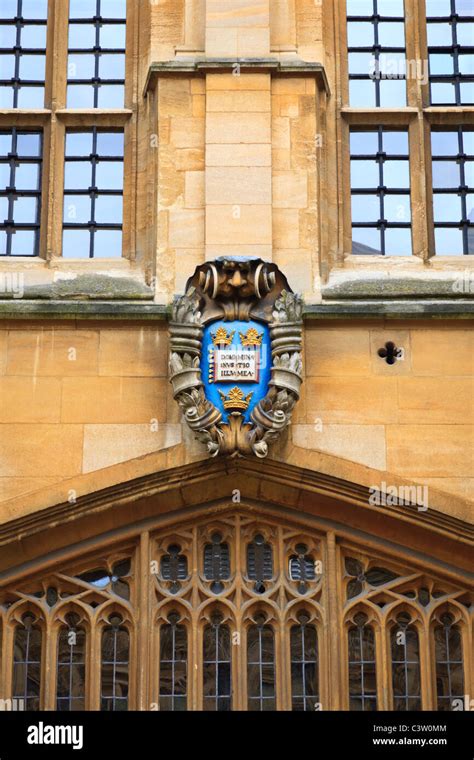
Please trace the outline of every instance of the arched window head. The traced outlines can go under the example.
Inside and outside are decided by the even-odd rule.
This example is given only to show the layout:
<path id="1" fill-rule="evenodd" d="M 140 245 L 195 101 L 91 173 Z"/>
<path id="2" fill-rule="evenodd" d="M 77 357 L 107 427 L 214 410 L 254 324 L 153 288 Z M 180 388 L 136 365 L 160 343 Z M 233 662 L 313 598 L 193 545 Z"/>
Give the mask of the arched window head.
<path id="1" fill-rule="evenodd" d="M 22 621 L 15 628 L 12 694 L 12 698 L 16 700 L 22 700 L 22 706 L 24 710 L 36 711 L 40 710 L 41 680 L 42 638 L 42 632 L 37 622 L 37 617 L 33 612 L 29 611 L 22 616 Z"/>
<path id="2" fill-rule="evenodd" d="M 308 589 L 307 581 L 314 581 L 316 578 L 315 561 L 313 557 L 308 554 L 308 548 L 306 544 L 300 543 L 295 546 L 296 554 L 291 555 L 289 562 L 289 575 L 291 580 L 298 582 L 298 591 L 302 594 L 306 593 Z"/>
<path id="3" fill-rule="evenodd" d="M 109 617 L 109 625 L 103 630 L 102 637 L 101 690 L 101 711 L 126 711 L 128 707 L 129 687 L 129 632 L 122 623 L 122 615 L 114 612 Z"/>
<path id="4" fill-rule="evenodd" d="M 231 664 L 231 633 L 228 625 L 223 622 L 223 615 L 216 610 L 211 617 L 210 624 L 205 626 L 203 636 L 203 709 L 213 711 L 228 711 L 232 709 Z"/>
<path id="5" fill-rule="evenodd" d="M 421 710 L 421 690 L 420 667 L 419 636 L 415 626 L 411 624 L 411 615 L 407 612 L 401 612 L 396 619 L 396 624 L 391 628 L 390 638 L 392 665 L 392 675 L 393 709 L 397 711 L 410 711 Z"/>
<path id="6" fill-rule="evenodd" d="M 215 593 L 221 593 L 225 587 L 222 581 L 230 578 L 231 571 L 230 568 L 230 555 L 229 544 L 223 541 L 222 534 L 216 530 L 211 536 L 211 542 L 206 544 L 204 548 L 204 575 L 207 581 L 211 581 L 211 590 Z"/>
<path id="7" fill-rule="evenodd" d="M 179 612 L 173 611 L 168 614 L 167 622 L 160 627 L 160 664 L 159 687 L 159 700 L 160 710 L 169 711 L 187 711 L 187 700 L 188 674 L 187 661 L 188 657 L 187 632 L 186 627 L 180 621 Z"/>
<path id="8" fill-rule="evenodd" d="M 374 630 L 368 623 L 368 619 L 365 613 L 359 612 L 354 617 L 354 625 L 349 629 L 348 636 L 349 695 L 349 706 L 350 710 L 369 711 L 377 710 L 376 669 L 375 638 Z"/>
<path id="9" fill-rule="evenodd" d="M 276 709 L 275 672 L 275 651 L 274 632 L 272 626 L 267 623 L 267 615 L 262 612 L 254 616 L 254 624 L 250 625 L 247 632 L 247 682 L 248 710 L 253 711 L 271 711 Z"/>
<path id="10" fill-rule="evenodd" d="M 305 611 L 300 611 L 297 617 L 298 623 L 291 627 L 290 636 L 291 662 L 292 706 L 293 711 L 314 711 L 319 700 L 318 648 L 318 640 L 316 628 L 310 621 L 310 615 Z"/>
<path id="11" fill-rule="evenodd" d="M 188 576 L 188 564 L 186 555 L 181 553 L 181 546 L 178 544 L 170 544 L 167 550 L 167 554 L 162 555 L 160 571 L 163 579 L 170 582 L 169 589 L 171 593 L 177 593 L 181 588 L 181 581 L 186 580 Z"/>
<path id="12" fill-rule="evenodd" d="M 439 624 L 434 628 L 435 648 L 436 675 L 437 709 L 441 711 L 448 711 L 453 709 L 455 700 L 461 700 L 464 705 L 463 651 L 460 627 L 455 623 L 453 615 L 449 613 L 443 613 L 439 619 Z"/>
<path id="13" fill-rule="evenodd" d="M 273 578 L 273 556 L 271 544 L 266 542 L 263 534 L 257 533 L 254 537 L 253 541 L 247 545 L 247 574 L 249 579 L 255 581 L 254 586 L 254 590 L 258 593 L 264 593 L 266 589 L 265 581 Z"/>

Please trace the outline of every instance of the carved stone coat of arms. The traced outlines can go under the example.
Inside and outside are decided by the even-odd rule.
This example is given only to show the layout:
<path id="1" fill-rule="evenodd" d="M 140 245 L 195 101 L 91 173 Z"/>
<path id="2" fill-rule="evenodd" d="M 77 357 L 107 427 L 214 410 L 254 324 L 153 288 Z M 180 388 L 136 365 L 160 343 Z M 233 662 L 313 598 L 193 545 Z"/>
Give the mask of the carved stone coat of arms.
<path id="1" fill-rule="evenodd" d="M 299 397 L 301 383 L 302 305 L 301 298 L 292 292 L 286 279 L 276 265 L 257 259 L 238 257 L 225 257 L 199 266 L 187 284 L 185 295 L 175 297 L 170 325 L 170 358 L 169 371 L 175 399 L 181 408 L 186 422 L 199 440 L 206 445 L 210 455 L 255 455 L 262 458 L 267 455 L 269 446 L 289 424 L 294 406 Z"/>

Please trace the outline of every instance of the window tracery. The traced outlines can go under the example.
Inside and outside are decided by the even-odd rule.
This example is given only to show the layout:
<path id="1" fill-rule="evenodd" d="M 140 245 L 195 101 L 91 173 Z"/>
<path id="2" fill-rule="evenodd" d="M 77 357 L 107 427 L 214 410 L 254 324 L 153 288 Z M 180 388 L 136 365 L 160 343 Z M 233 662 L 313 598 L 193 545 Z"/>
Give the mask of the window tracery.
<path id="1" fill-rule="evenodd" d="M 342 686 L 341 707 L 356 710 L 453 710 L 468 690 L 473 599 L 466 587 L 442 576 L 424 572 L 404 560 L 337 541 L 334 569 L 328 571 L 328 546 L 324 533 L 283 518 L 228 510 L 210 518 L 204 515 L 152 531 L 141 549 L 143 537 L 50 570 L 0 590 L 1 698 L 25 700 L 26 709 L 89 710 L 121 710 L 140 709 L 181 710 L 330 710 L 332 692 L 339 685 L 331 680 L 331 637 L 336 641 Z M 140 674 L 147 672 L 146 695 L 138 693 Z M 331 603 L 341 617 L 339 626 L 330 615 Z"/>

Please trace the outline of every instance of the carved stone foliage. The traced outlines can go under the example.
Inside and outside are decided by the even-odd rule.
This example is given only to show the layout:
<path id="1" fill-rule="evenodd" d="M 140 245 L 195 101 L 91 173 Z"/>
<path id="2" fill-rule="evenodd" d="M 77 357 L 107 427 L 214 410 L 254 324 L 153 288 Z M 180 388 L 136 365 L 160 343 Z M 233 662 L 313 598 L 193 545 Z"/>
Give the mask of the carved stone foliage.
<path id="1" fill-rule="evenodd" d="M 188 282 L 185 295 L 177 297 L 173 303 L 170 327 L 170 350 L 169 373 L 175 399 L 182 410 L 185 420 L 197 439 L 205 445 L 210 455 L 255 455 L 260 458 L 267 457 L 270 445 L 290 423 L 293 409 L 299 397 L 302 375 L 302 298 L 292 292 L 284 276 L 275 265 L 258 259 L 222 258 L 198 267 Z M 200 368 L 203 334 L 206 325 L 219 319 L 231 322 L 235 320 L 246 321 L 254 320 L 267 325 L 270 331 L 272 364 L 271 375 L 266 394 L 253 408 L 249 420 L 245 421 L 242 411 L 238 409 L 232 411 L 225 420 L 221 411 L 207 398 Z"/>

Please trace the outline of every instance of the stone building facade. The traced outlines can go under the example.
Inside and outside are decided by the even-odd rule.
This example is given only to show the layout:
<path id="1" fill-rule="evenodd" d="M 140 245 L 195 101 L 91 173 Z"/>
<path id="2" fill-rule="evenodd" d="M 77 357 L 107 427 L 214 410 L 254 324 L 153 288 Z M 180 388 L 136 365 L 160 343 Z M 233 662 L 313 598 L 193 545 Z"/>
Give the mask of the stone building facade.
<path id="1" fill-rule="evenodd" d="M 324 709 L 458 709 L 472 691 L 472 493 L 474 482 L 474 334 L 472 328 L 473 258 L 439 243 L 432 135 L 444 131 L 472 139 L 473 105 L 432 103 L 428 78 L 406 75 L 407 105 L 351 104 L 347 20 L 369 14 L 340 0 L 132 0 L 76 12 L 74 0 L 48 1 L 43 107 L 8 104 L 0 111 L 0 137 L 13 141 L 1 161 L 21 165 L 20 136 L 40 134 L 40 208 L 33 249 L 14 252 L 22 230 L 13 219 L 0 226 L 6 242 L 0 254 L 0 697 L 26 700 L 27 709 Z M 168 331 L 171 304 L 199 265 L 223 257 L 252 257 L 276 264 L 303 299 L 303 386 L 288 429 L 272 447 L 267 458 L 210 457 L 183 422 L 169 382 Z M 351 139 L 351 135 L 406 136 L 410 216 L 394 226 L 412 233 L 389 244 L 390 223 L 371 227 L 387 241 L 383 249 L 354 244 L 351 226 Z M 398 0 L 388 0 L 405 31 L 405 59 L 427 63 L 430 3 L 405 0 L 400 20 Z M 98 197 L 115 201 L 113 216 L 81 217 L 80 198 L 99 208 Z M 104 165 L 123 164 L 123 187 L 106 175 L 103 195 L 96 175 Z M 464 148 L 460 194 L 465 200 L 473 156 Z M 123 135 L 123 154 L 106 146 L 100 154 L 101 135 Z M 1 25 L 23 29 L 16 0 Z M 87 52 L 97 61 L 95 73 L 76 74 Z M 80 158 L 94 167 L 91 183 L 82 184 Z M 463 219 L 465 253 L 471 252 L 472 226 Z M 119 35 L 125 33 L 124 103 L 120 101 L 123 56 Z M 460 5 L 450 25 L 470 22 Z M 76 135 L 94 147 L 74 153 Z M 384 144 L 375 151 L 382 166 L 390 152 Z M 99 36 L 92 43 L 82 40 L 87 25 Z M 36 26 L 47 22 L 40 2 Z"/>

